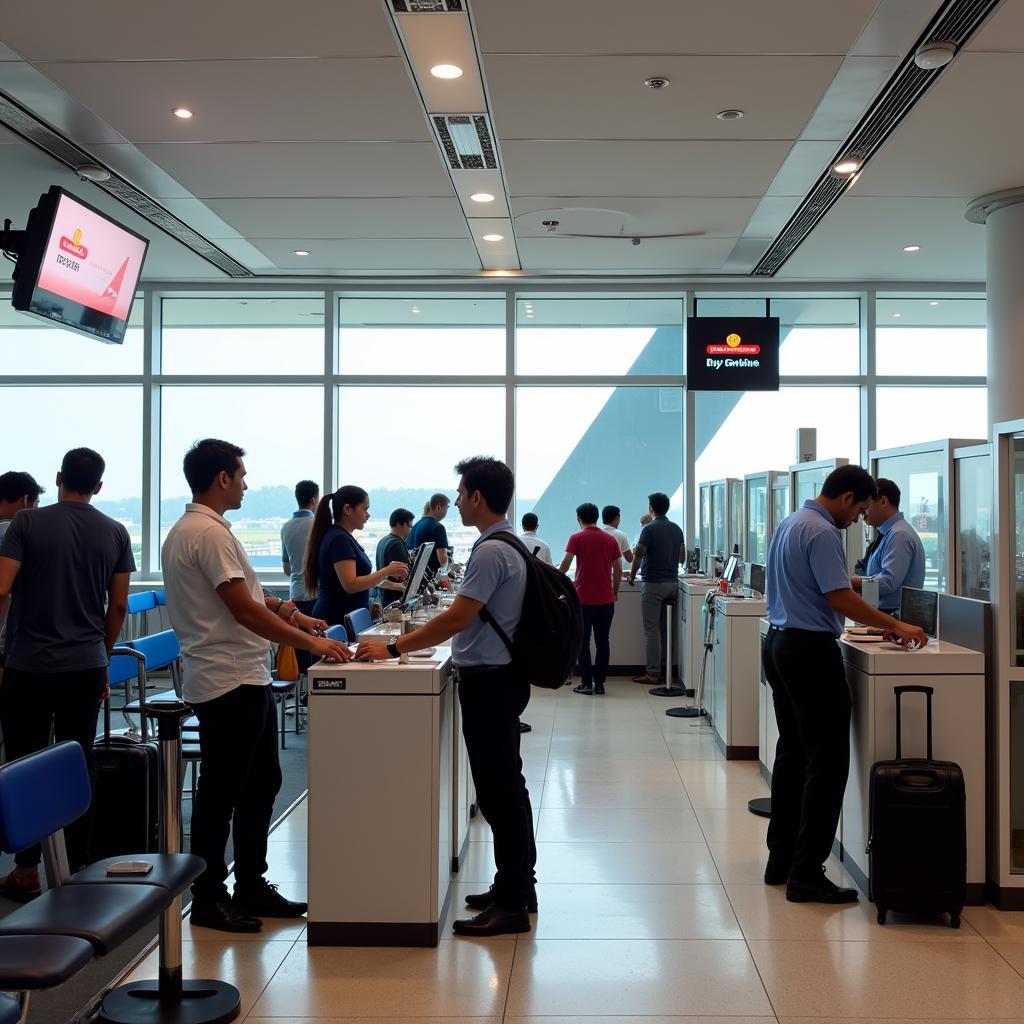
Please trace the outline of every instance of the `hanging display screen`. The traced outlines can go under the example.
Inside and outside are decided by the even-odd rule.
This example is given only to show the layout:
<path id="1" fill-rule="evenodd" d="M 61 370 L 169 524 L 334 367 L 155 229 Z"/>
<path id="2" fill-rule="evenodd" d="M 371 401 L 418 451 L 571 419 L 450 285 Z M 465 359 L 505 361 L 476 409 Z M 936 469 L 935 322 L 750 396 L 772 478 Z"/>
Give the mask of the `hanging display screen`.
<path id="1" fill-rule="evenodd" d="M 687 319 L 687 389 L 694 391 L 777 391 L 779 387 L 779 317 L 692 317 Z"/>

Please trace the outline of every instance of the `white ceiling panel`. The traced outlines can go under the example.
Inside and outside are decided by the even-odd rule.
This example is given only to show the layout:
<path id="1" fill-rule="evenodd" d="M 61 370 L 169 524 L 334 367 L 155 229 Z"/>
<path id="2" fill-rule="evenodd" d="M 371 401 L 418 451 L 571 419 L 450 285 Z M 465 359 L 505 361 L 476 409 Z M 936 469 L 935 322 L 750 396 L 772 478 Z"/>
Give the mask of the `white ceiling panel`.
<path id="1" fill-rule="evenodd" d="M 6 10 L 2 30 L 5 42 L 31 60 L 110 61 L 280 57 L 397 55 L 397 44 L 379 0 L 291 0 L 286 8 L 250 0 L 177 0 L 171 5 L 113 0 L 76 4 L 61 0 L 35 0 Z"/>
<path id="2" fill-rule="evenodd" d="M 486 108 L 478 66 L 478 59 L 468 17 L 452 13 L 399 15 L 397 20 L 428 111 L 435 113 L 482 113 Z M 441 79 L 430 75 L 430 68 L 440 64 L 449 64 L 463 69 L 463 76 L 453 79 Z"/>
<path id="3" fill-rule="evenodd" d="M 1024 51 L 1024 5 L 1017 0 L 1005 0 L 1001 7 L 992 15 L 968 46 L 970 51 L 1011 51 L 1020 52 Z"/>
<path id="4" fill-rule="evenodd" d="M 306 244 L 304 239 L 271 239 L 251 238 L 251 242 L 268 256 L 283 272 L 304 274 L 344 272 L 348 273 L 431 274 L 450 272 L 479 272 L 481 263 L 471 240 L 413 238 L 381 240 L 327 240 Z M 307 247 L 311 254 L 307 257 L 294 256 L 293 249 Z"/>
<path id="5" fill-rule="evenodd" d="M 782 57 L 732 57 L 710 56 L 672 57 L 583 57 L 516 55 L 489 55 L 484 62 L 497 128 L 502 139 L 795 139 L 809 120 L 841 64 L 841 58 L 828 56 Z M 714 114 L 728 108 L 742 109 L 746 116 L 736 121 L 720 121 Z M 670 78 L 672 84 L 658 91 L 644 87 L 644 79 L 654 76 Z"/>
<path id="6" fill-rule="evenodd" d="M 474 0 L 472 8 L 484 53 L 576 53 L 613 54 L 719 53 L 844 54 L 850 49 L 876 6 L 876 0 L 849 0 L 828 3 L 826 13 L 820 0 L 786 0 L 785 4 L 751 0 L 611 0 Z"/>
<path id="7" fill-rule="evenodd" d="M 854 188 L 857 196 L 952 196 L 968 198 L 1019 185 L 1024 177 L 1024 134 L 1020 130 L 1020 97 L 1024 88 L 1024 53 L 981 54 L 962 52 L 875 157 L 867 164 Z"/>
<path id="8" fill-rule="evenodd" d="M 396 58 L 376 59 L 340 59 L 122 62 L 116 63 L 46 63 L 39 66 L 44 75 L 76 97 L 131 142 L 338 141 L 424 141 L 430 137 L 403 62 Z M 196 116 L 186 121 L 171 114 L 175 106 L 187 106 Z"/>
<path id="9" fill-rule="evenodd" d="M 503 153 L 511 195 L 616 196 L 761 196 L 770 184 L 791 146 L 788 141 L 732 142 L 605 141 L 514 141 L 503 144 Z"/>
<path id="10" fill-rule="evenodd" d="M 210 199 L 205 205 L 245 235 L 266 238 L 301 238 L 311 239 L 346 238 L 467 238 L 466 224 L 457 199 L 433 197 L 409 199 L 341 199 L 319 198 L 259 199 Z"/>
<path id="11" fill-rule="evenodd" d="M 546 219 L 558 219 L 560 233 L 622 234 L 626 236 L 695 232 L 707 237 L 736 237 L 743 232 L 758 203 L 754 198 L 729 198 L 723 199 L 588 197 L 573 199 L 562 197 L 530 197 L 514 199 L 513 204 L 517 234 L 520 238 L 545 236 L 549 233 L 541 222 Z"/>
<path id="12" fill-rule="evenodd" d="M 956 199 L 865 198 L 849 195 L 841 200 L 783 267 L 778 276 L 815 279 L 984 280 L 985 234 L 983 227 L 970 224 L 964 219 L 964 204 Z M 918 244 L 922 249 L 915 253 L 904 253 L 903 245 Z"/>
<path id="13" fill-rule="evenodd" d="M 436 146 L 431 143 L 368 143 L 153 144 L 140 146 L 141 151 L 199 197 L 365 197 L 452 196 L 451 182 L 439 159 Z"/>
<path id="14" fill-rule="evenodd" d="M 519 249 L 525 271 L 540 272 L 606 271 L 617 273 L 636 274 L 648 272 L 664 273 L 711 272 L 719 270 L 735 244 L 735 239 L 660 239 L 645 241 L 639 246 L 632 245 L 629 239 L 603 240 L 548 237 L 519 239 Z"/>

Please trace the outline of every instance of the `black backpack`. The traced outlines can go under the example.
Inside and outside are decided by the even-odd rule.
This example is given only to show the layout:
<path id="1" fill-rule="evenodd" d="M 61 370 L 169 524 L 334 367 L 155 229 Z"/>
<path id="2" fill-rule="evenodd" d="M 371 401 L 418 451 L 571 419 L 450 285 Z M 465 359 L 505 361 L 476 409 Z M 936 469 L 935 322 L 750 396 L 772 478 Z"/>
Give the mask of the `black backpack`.
<path id="1" fill-rule="evenodd" d="M 510 652 L 513 666 L 533 685 L 557 690 L 571 678 L 579 655 L 583 633 L 582 613 L 579 599 L 572 581 L 563 572 L 533 556 L 519 538 L 509 531 L 503 529 L 484 539 L 499 540 L 518 550 L 525 562 L 527 576 L 521 617 L 513 641 L 508 637 L 485 606 L 479 613 L 480 618 L 496 631 Z"/>

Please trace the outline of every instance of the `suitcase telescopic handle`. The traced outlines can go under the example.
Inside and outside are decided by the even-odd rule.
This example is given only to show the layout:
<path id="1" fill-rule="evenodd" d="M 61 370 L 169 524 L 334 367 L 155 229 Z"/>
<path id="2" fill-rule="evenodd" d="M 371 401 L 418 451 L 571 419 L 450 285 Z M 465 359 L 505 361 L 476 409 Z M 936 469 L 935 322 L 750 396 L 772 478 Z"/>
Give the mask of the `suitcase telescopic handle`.
<path id="1" fill-rule="evenodd" d="M 896 696 L 896 760 L 902 759 L 902 735 L 901 702 L 904 693 L 922 693 L 926 695 L 927 703 L 927 760 L 933 760 L 932 702 L 934 688 L 921 685 L 906 685 L 894 687 L 894 692 Z"/>

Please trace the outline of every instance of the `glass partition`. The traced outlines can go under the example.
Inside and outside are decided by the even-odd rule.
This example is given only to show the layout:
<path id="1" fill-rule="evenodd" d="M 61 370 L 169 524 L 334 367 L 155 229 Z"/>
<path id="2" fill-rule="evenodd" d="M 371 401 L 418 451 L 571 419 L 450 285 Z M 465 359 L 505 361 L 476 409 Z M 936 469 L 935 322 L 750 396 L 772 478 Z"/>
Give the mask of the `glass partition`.
<path id="1" fill-rule="evenodd" d="M 1011 441 L 1012 464 L 1013 538 L 1014 542 L 1012 563 L 1009 575 L 1013 588 L 1015 608 L 1015 657 L 1014 664 L 1019 667 L 1024 665 L 1024 435 L 1017 435 Z"/>
<path id="2" fill-rule="evenodd" d="M 788 473 L 779 477 L 772 486 L 771 493 L 772 512 L 771 519 L 771 534 L 778 526 L 790 513 L 791 504 L 790 499 L 790 482 Z M 772 538 L 769 534 L 768 541 Z"/>
<path id="3" fill-rule="evenodd" d="M 727 483 L 729 502 L 729 532 L 727 540 L 729 554 L 738 546 L 741 552 L 744 545 L 744 494 L 742 480 L 732 480 Z"/>
<path id="4" fill-rule="evenodd" d="M 769 523 L 769 510 L 768 501 L 769 483 L 767 474 L 745 478 L 746 523 L 744 555 L 747 562 L 764 563 L 767 551 Z"/>
<path id="5" fill-rule="evenodd" d="M 703 557 L 710 550 L 711 540 L 711 531 L 712 511 L 711 506 L 712 496 L 710 483 L 702 483 L 700 487 L 699 534 L 699 543 Z"/>
<path id="6" fill-rule="evenodd" d="M 957 558 L 959 569 L 957 594 L 985 601 L 991 601 L 991 543 L 993 491 L 992 484 L 992 458 L 989 451 L 978 455 L 957 457 L 955 463 L 958 529 L 957 536 Z"/>
<path id="7" fill-rule="evenodd" d="M 724 557 L 727 538 L 726 533 L 726 481 L 718 481 L 711 484 L 711 528 L 709 548 L 711 553 L 720 557 Z"/>

